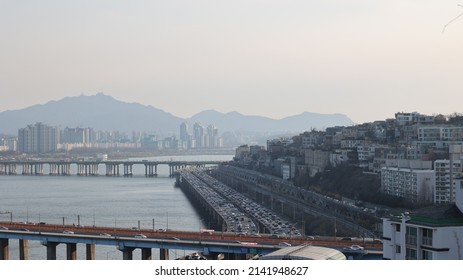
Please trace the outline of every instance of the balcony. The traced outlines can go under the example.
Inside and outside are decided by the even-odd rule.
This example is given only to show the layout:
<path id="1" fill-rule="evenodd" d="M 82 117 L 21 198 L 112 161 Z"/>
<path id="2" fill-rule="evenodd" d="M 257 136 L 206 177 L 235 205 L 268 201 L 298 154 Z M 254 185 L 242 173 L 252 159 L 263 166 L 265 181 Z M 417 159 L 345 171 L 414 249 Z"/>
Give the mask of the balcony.
<path id="1" fill-rule="evenodd" d="M 423 237 L 423 244 L 421 245 L 431 246 L 431 247 L 433 246 L 432 237 Z"/>

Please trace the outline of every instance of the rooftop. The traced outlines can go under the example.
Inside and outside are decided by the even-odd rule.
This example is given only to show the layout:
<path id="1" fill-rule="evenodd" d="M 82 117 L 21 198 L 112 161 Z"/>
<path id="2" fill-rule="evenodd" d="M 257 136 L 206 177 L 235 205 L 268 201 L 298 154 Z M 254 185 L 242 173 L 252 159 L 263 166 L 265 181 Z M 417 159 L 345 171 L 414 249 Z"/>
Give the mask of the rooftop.
<path id="1" fill-rule="evenodd" d="M 346 260 L 346 256 L 341 252 L 337 250 L 329 248 L 309 245 L 302 245 L 300 246 L 286 247 L 266 255 L 261 257 L 262 260 Z"/>
<path id="2" fill-rule="evenodd" d="M 431 226 L 445 227 L 450 226 L 463 226 L 463 214 L 455 204 L 444 204 L 446 205 L 441 205 L 420 209 L 415 212 L 410 214 L 411 219 L 409 222 L 416 224 Z"/>

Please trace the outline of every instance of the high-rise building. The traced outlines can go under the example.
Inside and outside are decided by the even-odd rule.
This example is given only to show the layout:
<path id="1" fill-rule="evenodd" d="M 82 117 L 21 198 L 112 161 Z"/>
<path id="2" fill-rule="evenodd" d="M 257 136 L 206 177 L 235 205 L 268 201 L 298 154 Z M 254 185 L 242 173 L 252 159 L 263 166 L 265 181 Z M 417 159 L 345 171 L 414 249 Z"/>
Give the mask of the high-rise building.
<path id="1" fill-rule="evenodd" d="M 81 127 L 73 128 L 69 128 L 67 127 L 63 130 L 60 143 L 89 143 L 93 142 L 94 137 L 94 133 L 92 128 L 79 128 Z"/>
<path id="2" fill-rule="evenodd" d="M 34 125 L 29 125 L 25 128 L 19 129 L 18 134 L 18 151 L 26 153 L 41 153 L 56 152 L 59 138 L 58 128 L 49 126 L 42 123 L 37 123 Z"/>
<path id="3" fill-rule="evenodd" d="M 181 122 L 180 129 L 180 140 L 186 142 L 189 140 L 188 126 L 187 123 L 183 122 L 182 124 Z"/>
<path id="4" fill-rule="evenodd" d="M 204 147 L 205 145 L 204 133 L 204 129 L 199 123 L 195 123 L 193 129 L 193 137 L 196 143 L 196 147 L 199 148 Z"/>
<path id="5" fill-rule="evenodd" d="M 193 130 L 191 135 L 188 131 L 188 126 L 185 122 L 180 125 L 180 147 L 189 148 L 214 148 L 223 147 L 223 139 L 219 135 L 218 129 L 213 125 L 208 125 L 207 128 L 203 127 L 200 123 L 195 123 L 193 126 Z"/>
<path id="6" fill-rule="evenodd" d="M 218 129 L 213 125 L 209 125 L 207 128 L 207 133 L 208 137 L 207 138 L 208 140 L 207 147 L 219 147 L 219 142 Z"/>

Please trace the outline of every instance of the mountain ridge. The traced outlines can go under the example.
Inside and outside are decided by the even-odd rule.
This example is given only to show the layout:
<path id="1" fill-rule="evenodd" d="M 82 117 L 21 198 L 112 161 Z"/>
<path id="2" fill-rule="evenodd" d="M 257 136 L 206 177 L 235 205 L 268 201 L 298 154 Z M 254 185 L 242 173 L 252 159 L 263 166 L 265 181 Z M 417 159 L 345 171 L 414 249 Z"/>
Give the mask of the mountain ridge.
<path id="1" fill-rule="evenodd" d="M 315 128 L 320 129 L 337 125 L 351 125 L 354 123 L 344 114 L 324 114 L 305 112 L 280 119 L 273 119 L 268 117 L 242 114 L 236 111 L 222 113 L 212 109 L 202 111 L 188 118 L 181 118 L 151 105 L 145 105 L 134 102 L 130 103 L 117 100 L 111 96 L 99 92 L 95 95 L 84 95 L 65 97 L 59 100 L 52 100 L 42 104 L 37 104 L 21 109 L 0 112 L 0 133 L 11 134 L 17 134 L 18 129 L 25 127 L 30 124 L 41 122 L 48 125 L 64 127 L 91 127 L 97 130 L 111 130 L 129 133 L 133 131 L 146 132 L 153 132 L 160 135 L 178 135 L 179 127 L 182 122 L 186 122 L 191 125 L 197 122 L 205 125 L 214 124 L 221 133 L 228 131 L 266 132 L 270 133 L 293 132 L 300 132 Z"/>

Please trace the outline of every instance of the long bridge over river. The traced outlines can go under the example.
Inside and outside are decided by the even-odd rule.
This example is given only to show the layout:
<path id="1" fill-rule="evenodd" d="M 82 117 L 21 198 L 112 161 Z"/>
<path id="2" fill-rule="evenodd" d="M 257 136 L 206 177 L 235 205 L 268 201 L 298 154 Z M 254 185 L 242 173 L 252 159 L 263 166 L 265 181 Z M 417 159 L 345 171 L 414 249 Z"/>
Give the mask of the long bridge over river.
<path id="1" fill-rule="evenodd" d="M 66 175 L 64 176 L 73 175 L 71 170 L 75 170 L 75 175 L 84 176 L 96 176 L 100 175 L 100 167 L 105 166 L 105 176 L 132 176 L 134 164 L 144 166 L 146 177 L 154 177 L 158 175 L 158 165 L 167 165 L 169 168 L 169 176 L 172 176 L 177 171 L 187 167 L 203 167 L 207 165 L 217 165 L 224 161 L 171 161 L 133 160 L 112 160 L 108 161 L 92 160 L 9 160 L 7 161 L 0 161 L 0 175 Z M 74 166 L 77 168 L 70 168 Z"/>
<path id="2" fill-rule="evenodd" d="M 152 249 L 159 249 L 161 260 L 169 259 L 169 250 L 174 249 L 199 251 L 208 256 L 215 256 L 219 254 L 225 254 L 230 259 L 245 259 L 251 256 L 267 254 L 290 244 L 295 245 L 309 244 L 333 248 L 343 251 L 344 247 L 354 244 L 355 242 L 320 238 L 308 240 L 302 237 L 296 238 L 283 237 L 275 238 L 269 235 L 251 236 L 241 236 L 229 232 L 154 230 L 136 228 L 136 229 L 87 226 L 40 224 L 23 224 L 10 221 L 11 222 L 0 222 L 0 260 L 9 260 L 9 246 L 10 240 L 17 240 L 19 244 L 19 251 L 20 260 L 28 260 L 28 240 L 38 240 L 44 247 L 48 261 L 56 259 L 56 252 L 58 244 L 66 244 L 66 259 L 71 260 L 77 260 L 77 244 L 86 244 L 86 260 L 95 260 L 96 246 L 114 246 L 120 251 L 124 260 L 133 260 L 133 251 L 139 249 L 141 253 L 142 260 L 152 260 Z M 359 252 L 349 252 L 357 254 L 381 254 L 382 244 L 364 241 L 362 243 L 366 250 Z"/>

